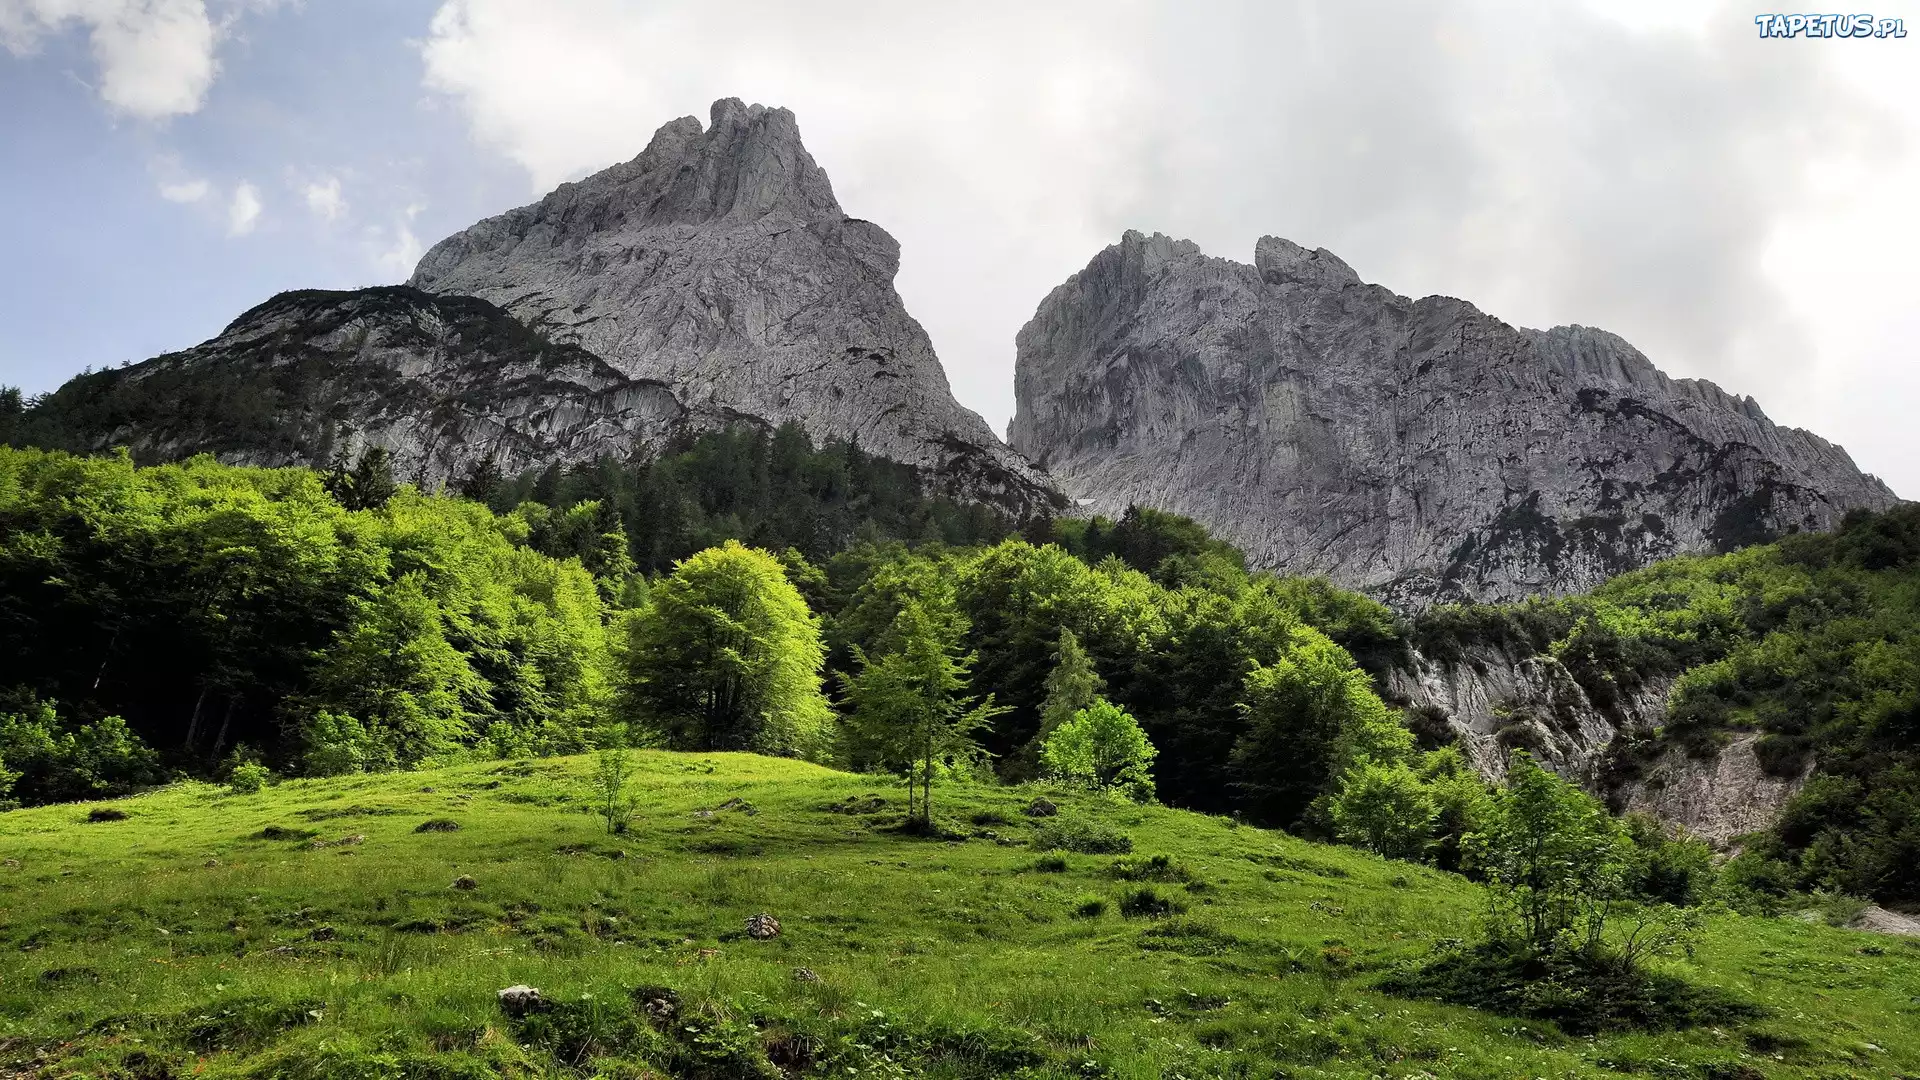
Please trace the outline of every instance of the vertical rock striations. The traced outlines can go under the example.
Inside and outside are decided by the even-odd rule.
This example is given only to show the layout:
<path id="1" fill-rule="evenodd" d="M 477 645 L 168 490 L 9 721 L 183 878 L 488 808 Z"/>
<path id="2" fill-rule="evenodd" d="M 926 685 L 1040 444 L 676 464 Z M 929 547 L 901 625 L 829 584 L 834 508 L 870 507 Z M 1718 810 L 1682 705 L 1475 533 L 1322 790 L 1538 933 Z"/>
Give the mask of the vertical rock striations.
<path id="1" fill-rule="evenodd" d="M 1048 296 L 1017 338 L 1016 409 L 1009 440 L 1090 509 L 1112 513 L 1134 502 L 1188 514 L 1245 549 L 1255 565 L 1329 577 L 1408 609 L 1461 599 L 1497 601 L 1576 590 L 1674 553 L 1724 549 L 1795 529 L 1825 528 L 1853 507 L 1884 508 L 1898 502 L 1882 482 L 1859 471 L 1842 449 L 1809 433 L 1772 424 L 1755 403 L 1702 381 L 1668 378 L 1623 339 L 1588 327 L 1518 330 L 1452 297 L 1408 299 L 1362 281 L 1336 256 L 1269 236 L 1258 241 L 1253 266 L 1205 256 L 1190 242 L 1130 232 Z"/>
<path id="2" fill-rule="evenodd" d="M 688 408 L 734 412 L 776 424 L 795 419 L 818 441 L 856 440 L 863 449 L 932 471 L 953 491 L 1025 513 L 1050 506 L 1053 494 L 1025 461 L 1004 446 L 979 417 L 955 402 L 926 333 L 906 311 L 892 283 L 898 267 L 899 245 L 879 226 L 844 215 L 825 174 L 803 147 L 792 112 L 728 99 L 714 103 L 708 129 L 689 116 L 663 126 L 639 156 L 445 239 L 423 256 L 411 284 L 426 291 L 474 295 L 496 303 L 550 340 L 583 346 L 629 377 L 670 385 Z"/>

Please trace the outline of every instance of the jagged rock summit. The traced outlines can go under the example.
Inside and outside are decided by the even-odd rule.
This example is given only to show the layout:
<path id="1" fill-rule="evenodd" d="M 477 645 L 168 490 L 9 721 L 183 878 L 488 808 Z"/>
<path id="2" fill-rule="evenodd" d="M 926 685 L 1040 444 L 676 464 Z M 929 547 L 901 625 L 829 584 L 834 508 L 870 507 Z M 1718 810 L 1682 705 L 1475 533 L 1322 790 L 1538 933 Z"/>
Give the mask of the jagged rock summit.
<path id="1" fill-rule="evenodd" d="M 1882 482 L 1859 471 L 1843 449 L 1805 431 L 1777 426 L 1752 402 L 1703 381 L 1669 378 L 1622 338 L 1590 327 L 1520 330 L 1448 296 L 1412 300 L 1365 282 L 1337 256 L 1269 236 L 1258 241 L 1253 265 L 1207 256 L 1189 241 L 1131 231 L 1047 297 L 1017 337 L 1016 400 L 1009 440 L 1089 509 L 1114 514 L 1133 502 L 1190 515 L 1237 544 L 1260 566 L 1331 578 L 1409 609 L 1452 600 L 1500 601 L 1577 590 L 1675 553 L 1720 550 L 1791 530 L 1829 528 L 1850 508 L 1886 509 L 1899 501 Z"/>
<path id="2" fill-rule="evenodd" d="M 1046 508 L 1054 497 L 1040 476 L 996 437 L 980 417 L 956 403 L 925 331 L 906 311 L 892 283 L 898 268 L 899 244 L 879 226 L 844 214 L 826 176 L 804 148 L 792 112 L 726 99 L 714 103 L 708 128 L 689 116 L 664 125 L 639 157 L 559 188 L 537 203 L 490 218 L 434 246 L 420 261 L 411 285 L 430 292 L 474 295 L 497 304 L 550 340 L 585 347 L 628 377 L 668 384 L 689 409 L 745 414 L 774 424 L 798 420 L 817 441 L 856 440 L 863 449 L 929 470 L 966 494 L 990 499 L 1021 513 Z"/>

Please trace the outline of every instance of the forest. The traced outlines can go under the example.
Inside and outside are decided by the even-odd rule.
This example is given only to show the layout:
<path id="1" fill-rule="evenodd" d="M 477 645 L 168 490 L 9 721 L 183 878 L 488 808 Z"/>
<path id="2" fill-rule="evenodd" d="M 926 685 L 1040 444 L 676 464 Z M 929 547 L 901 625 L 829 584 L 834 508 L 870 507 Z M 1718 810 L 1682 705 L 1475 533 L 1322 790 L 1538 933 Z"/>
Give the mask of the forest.
<path id="1" fill-rule="evenodd" d="M 1558 658 L 1601 706 L 1634 680 L 1678 675 L 1666 726 L 1614 748 L 1608 772 L 1617 783 L 1671 744 L 1704 754 L 1733 730 L 1760 730 L 1768 768 L 1814 774 L 1774 829 L 1751 840 L 1722 876 L 1749 906 L 1823 889 L 1891 902 L 1920 898 L 1920 570 L 1920 509 L 1851 517 L 1835 534 L 1795 536 L 1723 556 L 1673 559 L 1580 596 L 1505 607 L 1440 608 L 1410 620 L 1329 583 L 1247 571 L 1239 553 L 1187 519 L 1136 507 L 1119 518 L 1013 521 L 927 493 L 913 470 L 785 430 L 708 432 L 640 460 L 605 460 L 505 477 L 485 465 L 447 494 L 395 484 L 377 451 L 323 470 L 230 468 L 207 458 L 142 468 L 126 458 L 0 447 L 0 797 L 22 804 L 103 797 L 189 777 L 224 780 L 240 769 L 318 776 L 580 751 L 616 742 L 695 750 L 750 750 L 908 776 L 924 828 L 936 829 L 940 781 L 1051 778 L 1459 868 L 1497 800 L 1435 727 L 1380 696 L 1387 668 L 1489 645 Z M 1693 892 L 1698 845 L 1638 826 L 1638 847 Z"/>

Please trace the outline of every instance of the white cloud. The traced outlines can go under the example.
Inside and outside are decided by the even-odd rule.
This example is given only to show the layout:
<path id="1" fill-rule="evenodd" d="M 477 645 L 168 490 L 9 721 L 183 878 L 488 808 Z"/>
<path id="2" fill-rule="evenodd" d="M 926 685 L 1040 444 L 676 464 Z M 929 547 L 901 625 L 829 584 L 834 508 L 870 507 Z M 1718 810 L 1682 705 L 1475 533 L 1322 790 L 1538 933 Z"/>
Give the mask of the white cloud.
<path id="1" fill-rule="evenodd" d="M 253 232 L 264 209 L 255 185 L 244 181 L 234 191 L 228 206 L 228 233 L 233 236 L 243 236 Z"/>
<path id="2" fill-rule="evenodd" d="M 726 95 L 791 107 L 848 212 L 881 222 L 904 246 L 899 290 L 933 337 L 958 397 L 998 425 L 1011 411 L 1012 337 L 1046 293 L 1129 227 L 1187 235 L 1214 254 L 1246 261 L 1263 232 L 1335 249 L 1365 276 L 1402 292 L 1458 295 L 1523 326 L 1579 322 L 1621 332 L 1672 374 L 1714 378 L 1785 419 L 1847 442 L 1861 464 L 1920 494 L 1920 467 L 1901 417 L 1920 410 L 1903 316 L 1918 288 L 1911 212 L 1896 218 L 1903 146 L 1920 139 L 1920 97 L 1890 76 L 1876 86 L 1851 75 L 1860 66 L 1912 67 L 1901 43 L 1760 41 L 1749 9 L 1693 0 L 1529 4 L 1518 0 L 1204 0 L 1194 3 L 984 0 L 961 8 L 870 0 L 665 0 L 642 7 L 615 0 L 444 0 L 422 45 L 426 83 L 465 110 L 475 137 L 526 168 L 534 192 L 635 154 L 658 125 Z M 1876 213 L 1843 219 L 1822 184 L 1872 199 Z M 1814 279 L 1851 265 L 1844 291 Z"/>
<path id="3" fill-rule="evenodd" d="M 85 25 L 99 73 L 98 94 L 114 110 L 145 119 L 158 119 L 196 112 L 202 105 L 218 70 L 214 53 L 218 34 L 203 0 L 0 0 L 0 42 L 17 57 L 33 52 L 44 35 L 57 32 L 70 22 Z"/>
<path id="4" fill-rule="evenodd" d="M 303 194 L 309 210 L 325 220 L 333 221 L 346 212 L 347 205 L 342 195 L 341 181 L 336 177 L 327 177 L 307 184 L 303 187 Z"/>
<path id="5" fill-rule="evenodd" d="M 162 183 L 159 188 L 161 196 L 168 201 L 179 203 L 196 203 L 206 198 L 212 189 L 209 182 L 203 179 L 194 179 L 175 183 Z"/>
<path id="6" fill-rule="evenodd" d="M 386 240 L 379 239 L 385 234 L 375 232 L 376 242 L 384 245 L 375 253 L 374 262 L 381 272 L 403 281 L 410 278 L 423 252 L 423 246 L 412 228 L 412 221 L 424 207 L 416 204 L 408 206 Z"/>

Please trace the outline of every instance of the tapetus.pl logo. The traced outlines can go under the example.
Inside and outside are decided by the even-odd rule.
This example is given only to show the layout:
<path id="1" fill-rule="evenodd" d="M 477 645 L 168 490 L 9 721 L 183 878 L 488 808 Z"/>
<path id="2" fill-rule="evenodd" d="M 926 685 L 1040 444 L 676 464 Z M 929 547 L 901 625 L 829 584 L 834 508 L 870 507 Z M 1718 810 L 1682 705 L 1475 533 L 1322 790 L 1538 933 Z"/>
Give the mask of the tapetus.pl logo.
<path id="1" fill-rule="evenodd" d="M 1760 38 L 1904 38 L 1906 34 L 1903 18 L 1877 18 L 1869 14 L 1763 14 L 1755 16 Z"/>

